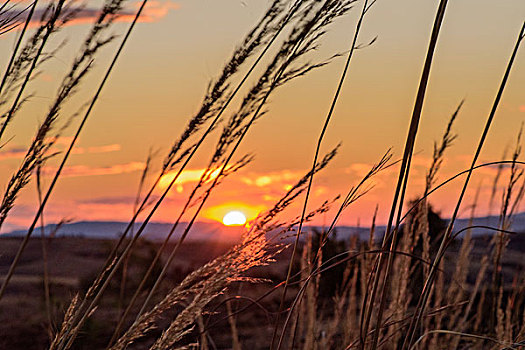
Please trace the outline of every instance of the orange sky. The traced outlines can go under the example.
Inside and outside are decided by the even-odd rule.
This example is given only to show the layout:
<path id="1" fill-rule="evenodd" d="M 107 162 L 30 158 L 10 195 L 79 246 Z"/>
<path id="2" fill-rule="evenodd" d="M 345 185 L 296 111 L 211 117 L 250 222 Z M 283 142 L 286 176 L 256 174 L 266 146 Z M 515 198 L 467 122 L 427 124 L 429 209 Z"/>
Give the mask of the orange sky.
<path id="1" fill-rule="evenodd" d="M 269 2 L 260 0 L 216 1 L 151 1 L 90 119 L 46 210 L 46 222 L 66 217 L 78 220 L 128 220 L 131 214 L 141 172 L 150 149 L 158 150 L 149 184 L 159 169 L 165 153 L 183 129 L 186 121 L 197 109 L 210 79 L 217 75 L 234 47 L 263 12 Z M 311 208 L 348 190 L 388 148 L 392 147 L 396 160 L 401 154 L 437 0 L 378 0 L 365 21 L 361 38 L 363 43 L 379 37 L 372 46 L 357 51 L 323 145 L 325 153 L 341 141 L 341 153 L 315 180 Z M 439 179 L 445 179 L 466 167 L 474 150 L 525 13 L 524 0 L 464 0 L 450 2 L 439 41 L 418 137 L 409 191 L 409 199 L 423 192 L 425 170 L 429 165 L 434 140 L 439 140 L 449 118 L 461 99 L 467 99 L 454 129 L 458 136 L 448 155 Z M 337 59 L 334 63 L 284 87 L 271 98 L 269 113 L 251 129 L 238 154 L 253 153 L 256 159 L 240 172 L 229 177 L 211 197 L 201 216 L 202 220 L 218 220 L 230 209 L 242 210 L 250 219 L 273 204 L 310 166 L 316 142 L 344 61 Z M 46 64 L 44 72 L 30 87 L 35 96 L 8 129 L 6 139 L 11 141 L 0 150 L 0 179 L 4 184 L 20 162 L 25 146 L 29 142 L 78 46 L 77 39 L 87 32 L 97 2 L 91 2 L 81 18 L 64 30 L 53 44 L 68 37 L 68 45 Z M 525 118 L 525 51 L 522 47 L 480 162 L 498 160 L 507 146 L 513 147 L 521 123 Z M 380 209 L 379 222 L 385 222 L 398 170 L 393 167 L 374 178 L 374 189 L 345 212 L 339 223 L 352 225 L 369 223 L 377 203 Z M 208 161 L 209 150 L 218 137 L 214 134 L 185 172 L 153 220 L 171 222 L 178 214 L 178 210 Z M 357 9 L 334 25 L 315 57 L 322 58 L 346 49 L 355 25 Z M 33 184 L 24 189 L 4 229 L 26 225 L 35 211 L 36 191 Z M 65 112 L 71 112 L 89 97 L 105 68 L 115 47 L 105 49 L 79 95 Z M 485 214 L 495 168 L 486 168 L 477 173 L 472 182 L 468 205 L 477 186 L 482 183 L 480 214 Z M 450 210 L 458 193 L 457 182 L 435 195 L 431 202 L 446 215 Z M 0 61 L 5 62 L 16 35 L 10 34 L 0 38 Z M 300 215 L 298 203 L 284 214 L 288 218 Z M 115 26 L 115 32 L 125 32 L 128 16 Z M 316 219 L 317 224 L 329 224 L 332 212 Z M 63 150 L 69 140 L 66 136 L 55 149 Z M 51 174 L 57 164 L 51 160 L 45 174 Z M 125 10 L 130 14 L 137 6 L 133 0 Z"/>

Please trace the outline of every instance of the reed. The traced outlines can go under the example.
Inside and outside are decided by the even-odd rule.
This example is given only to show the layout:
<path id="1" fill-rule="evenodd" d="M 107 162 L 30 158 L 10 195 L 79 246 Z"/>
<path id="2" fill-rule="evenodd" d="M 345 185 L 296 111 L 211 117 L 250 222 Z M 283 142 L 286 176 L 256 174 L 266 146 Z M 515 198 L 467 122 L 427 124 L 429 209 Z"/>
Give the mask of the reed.
<path id="1" fill-rule="evenodd" d="M 422 296 L 419 300 L 417 309 L 419 310 L 419 316 L 413 318 L 408 333 L 405 344 L 409 347 L 414 337 L 415 327 L 421 314 L 425 307 L 426 301 L 428 297 L 428 292 L 434 275 L 432 271 L 442 258 L 444 251 L 445 244 L 450 237 L 453 227 L 456 216 L 457 217 L 461 203 L 471 178 L 473 169 L 476 164 L 493 120 L 499 105 L 514 62 L 516 56 L 521 43 L 525 36 L 525 21 L 518 34 L 515 46 L 510 58 L 496 97 L 486 123 L 477 148 L 473 158 L 471 166 L 466 178 L 453 214 L 438 251 L 428 277 L 423 288 Z"/>

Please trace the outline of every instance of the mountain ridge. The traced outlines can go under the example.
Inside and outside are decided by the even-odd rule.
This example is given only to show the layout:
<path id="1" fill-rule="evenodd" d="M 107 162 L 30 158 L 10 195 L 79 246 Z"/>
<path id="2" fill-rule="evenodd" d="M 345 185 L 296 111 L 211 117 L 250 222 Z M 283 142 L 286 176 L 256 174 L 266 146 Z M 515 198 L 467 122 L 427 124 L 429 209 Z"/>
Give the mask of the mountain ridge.
<path id="1" fill-rule="evenodd" d="M 118 221 L 78 221 L 70 223 L 63 224 L 56 233 L 56 237 L 80 237 L 96 239 L 115 239 L 120 237 L 130 223 Z M 242 231 L 242 227 L 227 227 L 218 222 L 208 222 L 201 221 L 193 223 L 188 239 L 197 240 L 203 240 L 211 238 L 225 240 L 238 240 Z M 142 236 L 147 239 L 154 240 L 163 240 L 172 227 L 172 223 L 152 222 L 146 226 Z M 369 227 L 361 227 L 346 225 L 336 226 L 338 238 L 345 239 L 354 234 L 358 234 L 360 238 L 366 239 L 369 234 Z M 484 216 L 473 218 L 473 225 L 478 226 L 498 227 L 499 216 Z M 525 212 L 514 215 L 510 231 L 519 232 L 525 232 Z M 462 218 L 456 220 L 454 232 L 464 230 L 468 227 L 470 219 Z M 26 230 L 20 229 L 1 233 L 1 237 L 19 237 L 26 234 Z M 181 222 L 174 233 L 172 239 L 179 239 L 187 227 L 188 222 Z M 49 235 L 56 230 L 57 224 L 49 224 L 44 227 L 45 234 Z M 481 235 L 491 231 L 483 228 L 473 228 L 472 235 Z M 377 236 L 381 237 L 387 227 L 382 225 L 376 227 Z M 322 226 L 311 225 L 304 228 L 311 230 L 323 230 Z M 142 223 L 138 222 L 133 225 L 132 232 L 137 232 Z M 34 234 L 40 235 L 41 228 L 37 227 Z"/>

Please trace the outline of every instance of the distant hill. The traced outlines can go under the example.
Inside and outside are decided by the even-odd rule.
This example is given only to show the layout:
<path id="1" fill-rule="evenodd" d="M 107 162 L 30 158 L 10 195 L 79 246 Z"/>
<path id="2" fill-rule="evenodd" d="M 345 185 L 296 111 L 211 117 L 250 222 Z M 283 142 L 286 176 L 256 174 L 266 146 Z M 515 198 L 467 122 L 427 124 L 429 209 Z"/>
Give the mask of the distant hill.
<path id="1" fill-rule="evenodd" d="M 510 230 L 517 233 L 521 233 L 525 232 L 525 212 L 514 214 L 512 224 Z M 498 227 L 499 221 L 499 216 L 486 216 L 484 217 L 478 217 L 473 220 L 473 225 L 478 226 Z M 456 220 L 455 227 L 454 231 L 456 232 L 467 227 L 469 224 L 469 219 L 460 219 Z M 473 235 L 477 235 L 486 233 L 490 230 L 479 228 L 472 229 Z"/>
<path id="2" fill-rule="evenodd" d="M 345 226 L 337 228 L 338 237 L 342 239 L 354 234 L 359 233 L 360 238 L 368 239 L 369 232 L 369 228 Z M 473 219 L 472 226 L 481 226 L 497 228 L 499 223 L 499 216 L 485 216 L 483 217 L 477 217 Z M 512 224 L 509 230 L 518 233 L 525 233 L 525 212 L 514 214 Z M 470 219 L 461 218 L 456 220 L 454 226 L 454 232 L 462 231 L 459 236 L 463 236 L 468 225 L 469 227 Z M 494 234 L 496 231 L 483 228 L 473 228 L 471 232 L 473 236 L 477 236 L 487 234 Z M 382 237 L 387 226 L 378 226 L 376 229 L 376 237 Z"/>
<path id="3" fill-rule="evenodd" d="M 112 239 L 119 238 L 127 227 L 128 223 L 124 222 L 104 221 L 82 221 L 65 224 L 57 231 L 57 237 L 82 237 L 96 239 Z M 195 240 L 205 240 L 209 239 L 229 241 L 237 241 L 242 231 L 242 227 L 227 227 L 217 222 L 195 222 L 188 236 L 188 239 Z M 170 230 L 172 225 L 168 223 L 162 223 L 154 222 L 148 224 L 142 236 L 147 239 L 155 241 L 162 240 Z M 358 234 L 361 239 L 367 239 L 369 234 L 369 227 L 337 226 L 337 235 L 338 239 L 347 239 L 351 236 Z M 474 218 L 473 225 L 494 227 L 498 226 L 498 216 L 488 216 Z M 515 215 L 511 230 L 515 232 L 525 232 L 525 213 L 520 213 Z M 457 219 L 454 231 L 456 232 L 467 227 L 469 223 L 469 219 Z M 173 236 L 173 239 L 179 239 L 188 225 L 184 222 L 179 224 Z M 18 237 L 26 234 L 26 230 L 14 230 L 1 235 L 4 237 Z M 494 232 L 489 230 L 477 228 L 472 230 L 474 236 Z M 45 226 L 45 232 L 47 236 L 56 229 L 56 224 L 50 224 Z M 376 229 L 376 237 L 381 237 L 385 230 L 386 226 L 378 226 Z M 311 230 L 313 229 L 322 230 L 322 227 L 316 226 L 309 226 L 304 230 Z M 133 232 L 137 232 L 142 223 L 136 223 L 133 228 Z M 37 228 L 34 233 L 35 236 L 40 235 L 40 228 Z"/>
<path id="4" fill-rule="evenodd" d="M 120 237 L 128 226 L 128 222 L 100 221 L 81 221 L 62 225 L 56 233 L 56 237 L 80 237 L 96 239 L 115 239 Z M 236 227 L 226 227 L 219 223 L 196 222 L 191 229 L 188 238 L 196 240 L 201 240 L 213 238 L 223 240 L 236 240 L 240 233 L 240 228 Z M 154 222 L 148 224 L 141 236 L 147 239 L 155 241 L 164 239 L 171 229 L 172 224 Z M 180 238 L 188 224 L 184 222 L 179 224 L 172 237 L 176 239 Z M 14 237 L 26 235 L 27 230 L 15 230 L 1 235 L 5 237 Z M 45 226 L 45 234 L 48 235 L 56 230 L 56 224 L 49 224 Z M 131 232 L 137 232 L 142 223 L 135 223 Z M 36 228 L 33 235 L 40 236 L 40 228 Z"/>

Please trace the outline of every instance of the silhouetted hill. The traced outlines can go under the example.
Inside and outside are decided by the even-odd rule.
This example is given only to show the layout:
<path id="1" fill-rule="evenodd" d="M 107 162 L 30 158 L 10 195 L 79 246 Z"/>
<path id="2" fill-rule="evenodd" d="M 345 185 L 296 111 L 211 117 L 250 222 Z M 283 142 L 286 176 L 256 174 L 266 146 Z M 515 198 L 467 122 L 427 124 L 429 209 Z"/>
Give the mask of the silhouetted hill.
<path id="1" fill-rule="evenodd" d="M 55 224 L 50 224 L 45 226 L 45 234 L 48 235 L 56 231 L 56 237 L 79 237 L 97 239 L 115 239 L 120 237 L 126 229 L 128 223 L 124 222 L 102 221 L 81 221 L 62 225 L 57 232 Z M 240 234 L 240 227 L 226 227 L 219 223 L 203 222 L 195 222 L 187 238 L 197 240 L 204 240 L 212 238 L 215 240 L 237 240 Z M 142 234 L 143 238 L 155 241 L 164 239 L 171 229 L 173 224 L 153 222 L 148 224 Z M 176 239 L 180 238 L 187 226 L 185 222 L 179 224 L 172 237 Z M 16 237 L 25 235 L 27 230 L 16 230 L 3 234 L 6 237 Z M 131 232 L 137 232 L 143 223 L 135 223 Z M 36 228 L 33 235 L 40 236 L 40 228 Z"/>
<path id="2" fill-rule="evenodd" d="M 120 237 L 129 223 L 112 221 L 80 221 L 62 225 L 56 234 L 60 237 L 80 237 L 98 239 L 114 239 Z M 234 241 L 238 240 L 243 229 L 242 227 L 227 227 L 217 222 L 195 222 L 187 238 L 193 240 L 203 240 L 210 239 L 217 240 Z M 142 237 L 154 241 L 163 240 L 171 228 L 173 224 L 154 222 L 147 225 Z M 369 239 L 369 227 L 337 226 L 337 239 L 345 240 L 356 234 L 362 239 Z M 498 227 L 498 216 L 487 216 L 485 217 L 478 217 L 473 220 L 473 226 Z M 520 233 L 525 231 L 525 212 L 514 215 L 511 231 Z M 469 225 L 469 219 L 457 219 L 455 224 L 454 233 L 464 229 Z M 184 222 L 179 224 L 172 239 L 179 239 L 189 223 Z M 472 228 L 473 237 L 496 232 L 485 228 Z M 1 235 L 5 237 L 18 237 L 26 234 L 26 230 L 15 230 Z M 56 230 L 56 224 L 45 225 L 45 232 L 47 236 Z M 384 233 L 386 226 L 376 226 L 376 237 L 380 238 Z M 324 227 L 316 226 L 306 226 L 305 231 L 314 229 L 322 231 Z M 135 223 L 132 231 L 137 233 L 142 223 Z M 40 228 L 37 228 L 33 234 L 40 236 Z"/>

